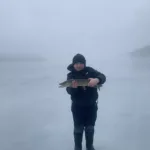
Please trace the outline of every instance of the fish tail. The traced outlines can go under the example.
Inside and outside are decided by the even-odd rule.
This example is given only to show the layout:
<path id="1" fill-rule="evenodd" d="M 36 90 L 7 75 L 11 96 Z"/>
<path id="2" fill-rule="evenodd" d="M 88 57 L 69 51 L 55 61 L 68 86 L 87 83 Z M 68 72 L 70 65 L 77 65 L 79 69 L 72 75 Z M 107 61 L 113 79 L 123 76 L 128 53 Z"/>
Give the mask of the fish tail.
<path id="1" fill-rule="evenodd" d="M 59 85 L 59 88 L 63 88 L 64 86 L 63 85 Z"/>

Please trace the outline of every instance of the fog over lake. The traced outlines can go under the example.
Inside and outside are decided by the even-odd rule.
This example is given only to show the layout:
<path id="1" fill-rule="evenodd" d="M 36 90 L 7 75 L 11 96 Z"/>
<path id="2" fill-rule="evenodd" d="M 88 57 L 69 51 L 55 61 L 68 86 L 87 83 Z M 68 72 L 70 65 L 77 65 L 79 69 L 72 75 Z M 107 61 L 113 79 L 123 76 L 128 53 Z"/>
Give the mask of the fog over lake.
<path id="1" fill-rule="evenodd" d="M 73 56 L 77 53 L 81 53 L 86 57 L 87 65 L 91 66 L 105 74 L 107 78 L 106 82 L 99 93 L 98 116 L 95 129 L 96 131 L 94 144 L 96 150 L 150 150 L 150 145 L 149 141 L 150 137 L 150 103 L 149 99 L 150 93 L 150 45 L 150 21 L 149 17 L 150 13 L 150 2 L 147 0 L 118 1 L 120 0 L 94 1 L 76 1 L 62 0 L 50 1 L 46 0 L 42 1 L 28 0 L 24 1 L 14 0 L 0 1 L 0 104 L 0 150 L 55 150 L 62 149 L 69 150 L 73 149 L 74 144 L 73 139 L 73 123 L 70 105 L 71 105 L 71 100 L 65 89 L 58 88 L 59 82 L 65 80 L 68 72 L 67 67 L 71 62 Z"/>

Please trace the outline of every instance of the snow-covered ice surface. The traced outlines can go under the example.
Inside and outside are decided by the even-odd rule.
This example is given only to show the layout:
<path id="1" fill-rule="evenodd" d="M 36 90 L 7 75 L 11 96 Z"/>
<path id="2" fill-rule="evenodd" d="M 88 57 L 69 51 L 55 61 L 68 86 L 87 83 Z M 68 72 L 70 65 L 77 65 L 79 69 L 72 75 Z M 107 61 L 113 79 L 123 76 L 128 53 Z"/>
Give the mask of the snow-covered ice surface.
<path id="1" fill-rule="evenodd" d="M 71 102 L 69 96 L 64 89 L 59 89 L 58 84 L 60 81 L 65 80 L 67 71 L 65 65 L 52 64 L 47 61 L 43 62 L 0 62 L 0 139 L 0 150 L 59 150 L 57 149 L 66 150 L 73 150 L 73 125 L 70 107 Z M 150 81 L 150 69 L 146 67 L 141 66 L 135 61 L 133 61 L 129 58 L 125 57 L 119 58 L 113 60 L 100 62 L 92 66 L 99 68 L 99 64 L 103 63 L 99 69 L 102 69 L 102 72 L 106 74 L 107 80 L 105 84 L 99 93 L 99 101 L 98 118 L 96 124 L 95 142 L 94 143 L 96 150 L 150 150 L 150 103 L 149 99 L 150 91 L 149 85 Z"/>

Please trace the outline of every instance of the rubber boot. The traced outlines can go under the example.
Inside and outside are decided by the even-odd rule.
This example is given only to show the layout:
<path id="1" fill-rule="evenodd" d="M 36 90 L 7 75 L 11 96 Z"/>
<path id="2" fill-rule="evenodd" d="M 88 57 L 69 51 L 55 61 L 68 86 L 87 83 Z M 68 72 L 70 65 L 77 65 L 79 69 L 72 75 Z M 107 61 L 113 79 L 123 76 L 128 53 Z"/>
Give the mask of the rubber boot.
<path id="1" fill-rule="evenodd" d="M 84 127 L 82 126 L 78 126 L 80 127 L 75 127 L 74 130 L 74 144 L 75 142 L 74 150 L 82 150 L 82 143 L 83 133 Z"/>
<path id="2" fill-rule="evenodd" d="M 94 133 L 94 126 L 88 126 L 85 128 L 85 132 L 86 146 L 86 150 L 95 150 L 94 145 L 93 147 Z"/>

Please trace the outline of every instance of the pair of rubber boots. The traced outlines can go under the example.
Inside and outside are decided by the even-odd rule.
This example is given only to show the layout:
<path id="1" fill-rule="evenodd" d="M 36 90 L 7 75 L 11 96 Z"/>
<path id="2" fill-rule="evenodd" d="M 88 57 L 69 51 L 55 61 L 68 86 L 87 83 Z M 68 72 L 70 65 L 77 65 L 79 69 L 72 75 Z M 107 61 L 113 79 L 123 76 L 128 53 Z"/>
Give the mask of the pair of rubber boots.
<path id="1" fill-rule="evenodd" d="M 93 145 L 94 131 L 94 126 L 88 126 L 86 127 L 85 128 L 85 132 L 86 146 L 86 150 L 95 150 Z M 82 143 L 83 135 L 84 127 L 80 126 L 81 127 L 75 127 L 74 130 L 74 139 L 75 145 L 74 150 L 82 150 Z"/>

